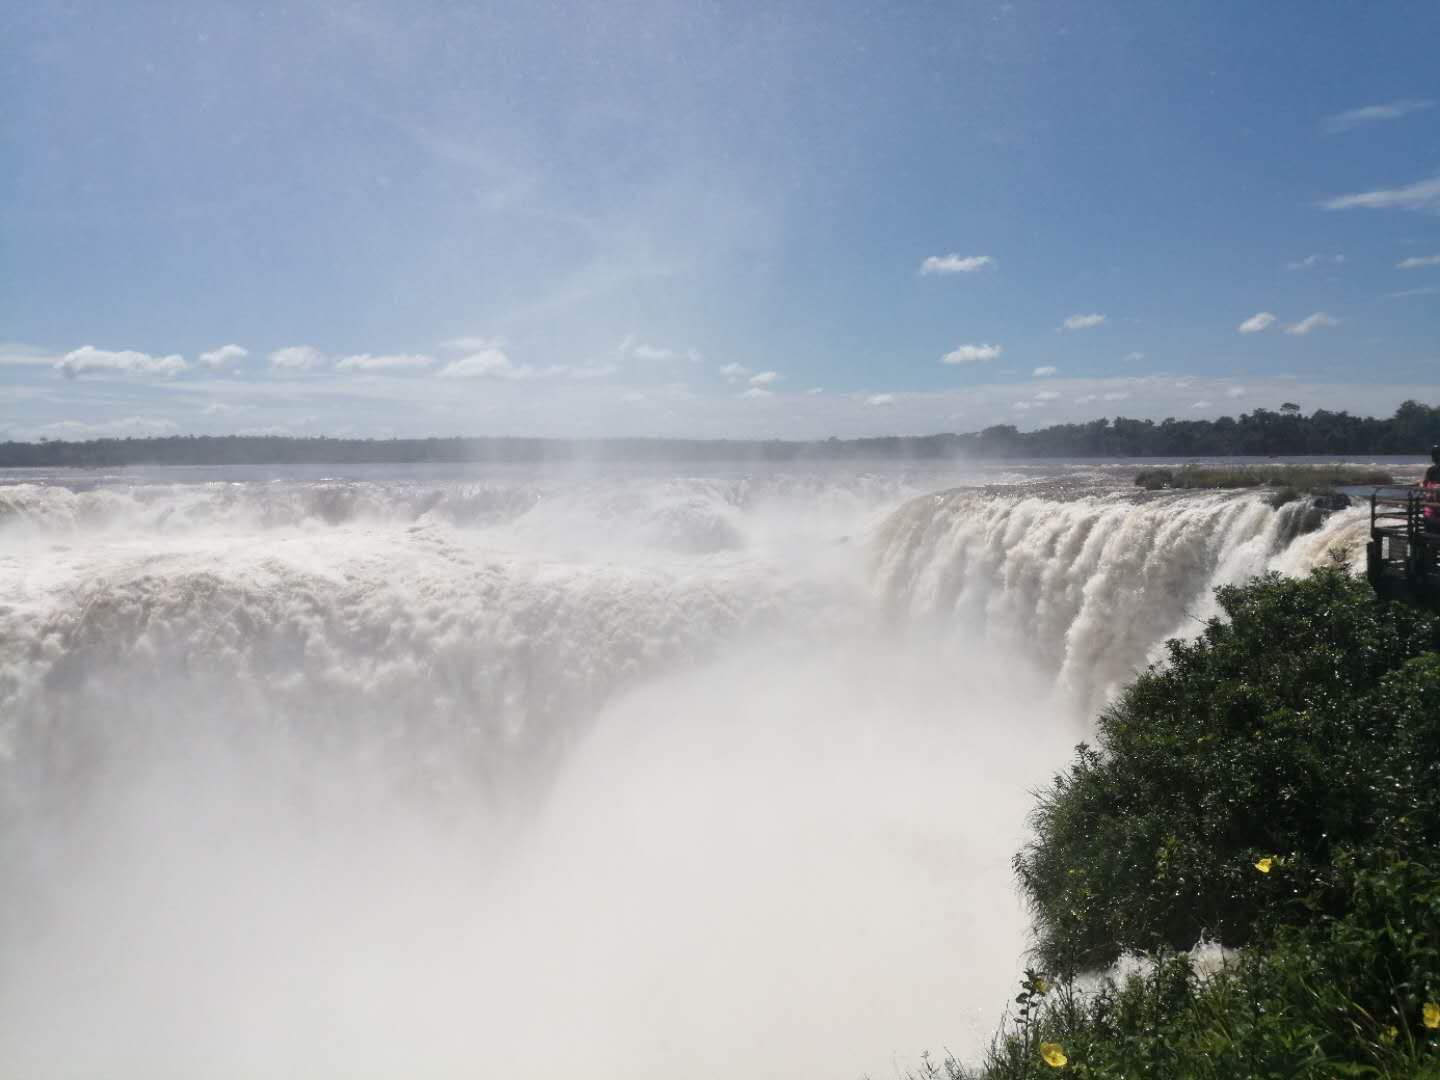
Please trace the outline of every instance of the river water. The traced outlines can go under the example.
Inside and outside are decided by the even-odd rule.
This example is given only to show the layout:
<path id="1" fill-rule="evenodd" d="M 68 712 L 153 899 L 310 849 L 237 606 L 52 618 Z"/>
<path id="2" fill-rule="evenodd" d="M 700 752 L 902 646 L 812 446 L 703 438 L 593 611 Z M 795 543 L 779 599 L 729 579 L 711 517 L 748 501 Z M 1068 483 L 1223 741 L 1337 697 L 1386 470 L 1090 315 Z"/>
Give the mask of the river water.
<path id="1" fill-rule="evenodd" d="M 28 1077 L 764 1077 L 892 1075 L 927 1047 L 971 1054 L 991 1036 L 1022 960 L 1026 924 L 1008 871 L 1031 798 L 1086 733 L 1093 711 L 1169 637 L 1198 629 L 1216 584 L 1359 557 L 1369 518 L 1357 505 L 1305 533 L 1299 504 L 1273 510 L 1258 494 L 1136 493 L 1133 464 L 849 465 L 772 469 L 433 467 L 167 469 L 0 475 L 0 1076 Z"/>

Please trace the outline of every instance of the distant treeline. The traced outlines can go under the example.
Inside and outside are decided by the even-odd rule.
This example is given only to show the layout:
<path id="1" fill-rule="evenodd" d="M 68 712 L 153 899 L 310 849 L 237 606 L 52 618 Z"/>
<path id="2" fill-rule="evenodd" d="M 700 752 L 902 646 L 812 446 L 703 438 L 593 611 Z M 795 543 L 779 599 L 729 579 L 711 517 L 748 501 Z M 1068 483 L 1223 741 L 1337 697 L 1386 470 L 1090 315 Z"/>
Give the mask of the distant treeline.
<path id="1" fill-rule="evenodd" d="M 923 460 L 958 457 L 1013 458 L 1040 457 L 1198 457 L 1324 454 L 1419 454 L 1440 443 L 1440 409 L 1408 400 L 1387 420 L 1320 409 L 1305 417 L 1294 404 L 1211 420 L 1136 420 L 1119 417 L 1021 432 L 1011 425 L 996 425 L 975 433 L 811 441 L 751 441 L 618 438 L 583 440 L 496 437 L 369 440 L 272 436 L 195 436 L 0 443 L 0 467 L 108 467 L 130 465 L 228 465 L 599 461 L 793 461 L 824 458 L 878 458 Z"/>

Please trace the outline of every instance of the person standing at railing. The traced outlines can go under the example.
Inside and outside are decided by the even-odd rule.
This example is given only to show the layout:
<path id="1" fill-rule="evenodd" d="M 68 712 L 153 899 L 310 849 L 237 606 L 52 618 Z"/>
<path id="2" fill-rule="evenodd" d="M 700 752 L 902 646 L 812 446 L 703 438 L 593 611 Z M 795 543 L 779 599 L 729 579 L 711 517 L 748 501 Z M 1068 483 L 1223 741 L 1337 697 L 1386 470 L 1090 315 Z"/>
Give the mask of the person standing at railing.
<path id="1" fill-rule="evenodd" d="M 1423 511 L 1426 529 L 1440 529 L 1440 444 L 1431 449 L 1432 465 L 1426 470 L 1421 486 L 1424 506 Z"/>

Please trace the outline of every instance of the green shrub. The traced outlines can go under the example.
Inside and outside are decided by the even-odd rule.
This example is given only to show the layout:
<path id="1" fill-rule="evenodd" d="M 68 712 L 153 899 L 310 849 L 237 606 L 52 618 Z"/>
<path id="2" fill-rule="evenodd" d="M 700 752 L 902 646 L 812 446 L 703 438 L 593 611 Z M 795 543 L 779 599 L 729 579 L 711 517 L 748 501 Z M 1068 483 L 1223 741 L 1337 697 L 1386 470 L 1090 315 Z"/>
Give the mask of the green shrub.
<path id="1" fill-rule="evenodd" d="M 1036 958 L 1046 970 L 1067 973 L 1106 966 L 1124 952 L 1188 949 L 1204 934 L 1229 946 L 1244 946 L 1264 925 L 1313 922 L 1344 902 L 1334 883 L 1336 860 L 1347 850 L 1366 850 L 1380 843 L 1407 852 L 1440 841 L 1440 658 L 1432 653 L 1440 636 L 1436 618 L 1408 606 L 1378 602 L 1368 588 L 1339 569 L 1324 569 L 1298 581 L 1271 576 L 1217 592 L 1224 618 L 1212 619 L 1196 641 L 1168 643 L 1169 661 L 1142 674 L 1099 719 L 1096 747 L 1079 746 L 1073 765 L 1041 795 L 1033 819 L 1035 838 L 1015 859 L 1016 872 L 1036 922 Z"/>
<path id="2" fill-rule="evenodd" d="M 1293 492 L 1292 498 L 1302 495 L 1331 492 L 1338 486 L 1378 486 L 1394 484 L 1394 475 L 1386 471 L 1364 467 L 1340 465 L 1250 465 L 1246 466 L 1187 466 L 1178 470 L 1155 468 L 1141 471 L 1136 475 L 1135 484 L 1148 490 L 1165 488 L 1186 489 L 1243 489 L 1268 486 Z"/>
<path id="3" fill-rule="evenodd" d="M 1440 1077 L 1440 1031 L 1426 1023 L 1426 1004 L 1440 1008 L 1440 878 L 1429 867 L 1377 852 L 1366 868 L 1344 861 L 1337 866 L 1349 904 L 1344 915 L 1322 917 L 1310 925 L 1278 928 L 1259 947 L 1245 951 L 1214 973 L 1201 974 L 1185 955 L 1165 952 L 1151 958 L 1128 976 L 1106 978 L 1087 991 L 1072 981 L 1050 987 L 1041 976 L 1028 971 L 1014 1014 L 978 1069 L 971 1071 L 953 1060 L 921 1069 L 920 1076 L 989 1080 L 1025 1080 L 1062 1075 L 1042 1056 L 1044 1048 L 1065 1055 L 1064 1073 L 1107 1080 L 1146 1078 L 1221 1080 L 1246 1077 L 1281 1077 L 1311 1080 L 1360 1076 L 1390 1078 Z"/>

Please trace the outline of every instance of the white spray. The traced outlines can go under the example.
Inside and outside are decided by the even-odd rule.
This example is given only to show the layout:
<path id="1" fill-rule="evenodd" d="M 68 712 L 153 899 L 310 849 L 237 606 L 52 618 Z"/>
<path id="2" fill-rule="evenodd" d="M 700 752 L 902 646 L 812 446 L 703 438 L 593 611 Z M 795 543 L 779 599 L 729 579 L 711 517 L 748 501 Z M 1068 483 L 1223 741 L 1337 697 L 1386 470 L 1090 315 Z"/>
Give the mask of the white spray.
<path id="1" fill-rule="evenodd" d="M 1313 561 L 1354 522 L 1338 514 L 1321 535 L 1286 543 L 1285 517 L 1252 498 L 1060 501 L 957 493 L 912 501 L 914 480 L 771 477 L 761 480 L 591 479 L 580 485 L 204 484 L 118 490 L 8 489 L 0 586 L 0 1074 L 31 1077 L 766 1076 L 887 1074 L 928 1046 L 970 1052 L 988 1038 L 1024 949 L 1024 925 L 1008 872 L 1030 796 L 1083 732 L 1083 708 L 1203 605 L 1208 586 L 1281 560 Z"/>

